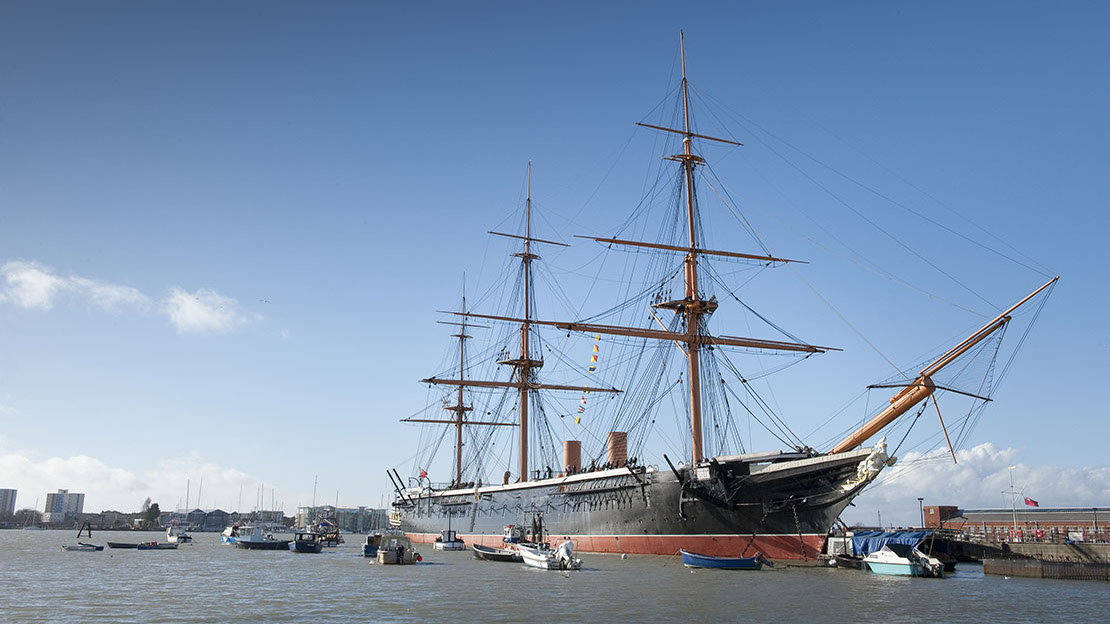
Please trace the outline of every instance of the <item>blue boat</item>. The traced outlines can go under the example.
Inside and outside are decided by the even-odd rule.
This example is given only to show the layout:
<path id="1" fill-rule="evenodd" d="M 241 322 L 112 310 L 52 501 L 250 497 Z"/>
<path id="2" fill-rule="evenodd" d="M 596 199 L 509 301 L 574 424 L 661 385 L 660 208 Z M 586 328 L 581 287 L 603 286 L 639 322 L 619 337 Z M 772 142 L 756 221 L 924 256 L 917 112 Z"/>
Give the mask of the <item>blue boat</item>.
<path id="1" fill-rule="evenodd" d="M 768 560 L 760 553 L 750 557 L 722 557 L 699 554 L 680 549 L 683 563 L 686 567 L 697 568 L 709 568 L 743 570 L 760 570 L 765 564 L 769 567 L 773 567 L 773 563 Z"/>

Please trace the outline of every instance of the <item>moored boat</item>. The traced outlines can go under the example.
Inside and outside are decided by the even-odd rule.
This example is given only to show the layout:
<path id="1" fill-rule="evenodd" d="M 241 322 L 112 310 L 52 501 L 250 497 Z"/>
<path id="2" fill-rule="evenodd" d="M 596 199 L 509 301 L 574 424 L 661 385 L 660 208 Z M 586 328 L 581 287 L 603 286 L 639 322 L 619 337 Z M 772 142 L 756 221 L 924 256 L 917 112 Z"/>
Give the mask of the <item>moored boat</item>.
<path id="1" fill-rule="evenodd" d="M 240 528 L 237 523 L 225 528 L 221 533 L 220 542 L 224 544 L 234 544 L 237 540 L 240 534 L 239 530 Z"/>
<path id="2" fill-rule="evenodd" d="M 684 566 L 692 568 L 709 568 L 739 570 L 760 570 L 764 565 L 773 566 L 760 552 L 750 557 L 725 557 L 699 554 L 680 549 L 680 552 Z"/>
<path id="3" fill-rule="evenodd" d="M 166 529 L 167 540 L 166 541 L 170 543 L 191 543 L 193 540 L 192 536 L 188 534 L 185 530 L 175 526 L 171 526 Z"/>
<path id="4" fill-rule="evenodd" d="M 104 550 L 104 546 L 81 542 L 75 545 L 61 545 L 61 549 L 64 551 L 73 552 L 92 552 Z"/>
<path id="5" fill-rule="evenodd" d="M 154 541 L 139 543 L 134 547 L 138 550 L 170 550 L 179 548 L 177 543 L 161 543 Z"/>
<path id="6" fill-rule="evenodd" d="M 842 553 L 835 555 L 834 559 L 836 567 L 844 569 L 862 569 L 862 557 Z"/>
<path id="7" fill-rule="evenodd" d="M 458 551 L 467 550 L 464 541 L 458 538 L 455 531 L 449 529 L 443 531 L 439 537 L 433 542 L 433 550 L 450 551 Z"/>
<path id="8" fill-rule="evenodd" d="M 410 539 L 402 533 L 384 535 L 376 556 L 377 563 L 385 565 L 401 565 L 418 563 L 422 561 L 422 557 L 413 547 Z"/>
<path id="9" fill-rule="evenodd" d="M 265 531 L 266 527 L 259 525 L 245 525 L 239 527 L 238 534 L 234 543 L 236 547 L 251 550 L 289 550 L 292 540 L 280 540 L 276 539 L 270 534 Z"/>
<path id="10" fill-rule="evenodd" d="M 293 544 L 292 548 L 295 552 L 302 553 L 320 553 L 323 549 L 323 544 L 319 535 L 311 531 L 299 531 L 294 534 Z"/>
<path id="11" fill-rule="evenodd" d="M 136 543 L 126 543 L 112 542 L 108 541 L 107 544 L 108 548 L 115 549 L 136 549 L 139 545 Z"/>
<path id="12" fill-rule="evenodd" d="M 863 558 L 863 562 L 871 572 L 883 575 L 906 576 L 921 576 L 937 578 L 942 578 L 944 573 L 943 565 L 939 560 L 929 557 L 912 546 L 905 544 L 892 542 L 885 545 L 879 550 L 871 553 Z"/>
<path id="13" fill-rule="evenodd" d="M 522 562 L 522 557 L 517 549 L 489 547 L 473 543 L 472 548 L 475 558 L 489 561 L 504 562 Z"/>
<path id="14" fill-rule="evenodd" d="M 376 557 L 383 537 L 381 533 L 374 533 L 366 536 L 366 537 L 362 546 L 362 557 Z"/>
<path id="15" fill-rule="evenodd" d="M 573 543 L 568 540 L 561 543 L 557 548 L 551 549 L 541 545 L 531 545 L 521 544 L 517 546 L 524 564 L 530 567 L 548 570 L 580 570 L 582 563 L 581 559 L 573 558 Z"/>

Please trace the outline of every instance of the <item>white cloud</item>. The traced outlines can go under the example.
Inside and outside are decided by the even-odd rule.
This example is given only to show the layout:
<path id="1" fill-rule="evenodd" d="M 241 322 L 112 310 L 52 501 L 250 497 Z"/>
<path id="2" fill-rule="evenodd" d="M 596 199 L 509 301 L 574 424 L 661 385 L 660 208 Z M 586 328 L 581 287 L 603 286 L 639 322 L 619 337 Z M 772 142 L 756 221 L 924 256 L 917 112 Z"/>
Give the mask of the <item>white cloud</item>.
<path id="1" fill-rule="evenodd" d="M 8 261 L 0 267 L 0 303 L 5 301 L 26 309 L 50 310 L 61 296 L 68 296 L 108 311 L 116 311 L 126 306 L 142 309 L 149 305 L 150 300 L 134 287 L 107 283 L 79 276 L 59 276 L 49 267 L 34 262 L 20 261 Z"/>
<path id="2" fill-rule="evenodd" d="M 247 318 L 238 308 L 238 303 L 233 299 L 220 294 L 213 290 L 204 288 L 191 293 L 179 288 L 173 288 L 171 293 L 162 303 L 162 309 L 180 334 L 190 333 L 225 332 L 232 330 L 246 322 Z"/>
<path id="3" fill-rule="evenodd" d="M 239 470 L 204 461 L 195 454 L 160 461 L 156 467 L 141 476 L 130 471 L 112 467 L 93 457 L 82 455 L 65 458 L 55 457 L 37 461 L 19 453 L 0 453 L 0 473 L 3 477 L 3 486 L 18 489 L 17 508 L 33 507 L 37 498 L 40 512 L 45 502 L 45 494 L 64 488 L 72 492 L 85 494 L 85 512 L 95 512 L 104 510 L 137 511 L 148 496 L 164 510 L 171 510 L 186 503 L 186 484 L 191 482 L 190 507 L 221 508 L 231 512 L 238 504 L 239 492 L 250 492 L 251 498 L 262 483 Z M 253 497 L 243 503 L 244 509 L 253 507 Z"/>
<path id="4" fill-rule="evenodd" d="M 61 276 L 49 267 L 35 262 L 13 260 L 0 265 L 0 303 L 8 303 L 27 310 L 49 311 L 64 298 L 94 306 L 105 311 L 116 313 L 129 309 L 141 314 L 150 313 L 154 308 L 152 300 L 134 287 L 104 282 L 81 276 Z M 241 311 L 236 300 L 208 288 L 201 288 L 193 292 L 178 288 L 172 288 L 169 295 L 159 302 L 158 312 L 165 315 L 178 333 L 222 333 L 231 331 L 250 321 L 261 317 L 248 315 Z"/>
<path id="5" fill-rule="evenodd" d="M 965 509 L 1010 507 L 1008 490 L 1010 483 L 1010 466 L 1014 466 L 1013 475 L 1015 489 L 1038 501 L 1042 507 L 1103 506 L 1110 504 L 1110 466 L 1069 468 L 1054 466 L 1032 466 L 1020 462 L 1020 451 L 1012 448 L 1000 449 L 990 442 L 957 452 L 958 463 L 954 464 L 947 448 L 927 453 L 908 452 L 894 467 L 886 469 L 871 487 L 866 490 L 844 514 L 845 521 L 875 524 L 878 511 L 882 512 L 884 524 L 907 526 L 920 524 L 917 497 L 924 497 L 924 505 L 953 505 Z M 1017 505 L 1023 505 L 1022 494 L 1018 494 Z"/>

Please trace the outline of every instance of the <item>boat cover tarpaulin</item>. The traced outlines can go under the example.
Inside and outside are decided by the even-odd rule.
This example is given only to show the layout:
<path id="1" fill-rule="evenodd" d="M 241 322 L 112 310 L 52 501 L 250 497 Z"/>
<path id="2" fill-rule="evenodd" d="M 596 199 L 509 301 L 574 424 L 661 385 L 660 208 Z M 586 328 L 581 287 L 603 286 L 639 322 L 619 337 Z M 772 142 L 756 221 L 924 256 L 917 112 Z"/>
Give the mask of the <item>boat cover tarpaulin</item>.
<path id="1" fill-rule="evenodd" d="M 888 543 L 904 544 L 910 546 L 915 546 L 931 535 L 931 531 L 855 531 L 852 540 L 853 551 L 856 556 L 864 557 L 873 552 L 879 551 Z"/>

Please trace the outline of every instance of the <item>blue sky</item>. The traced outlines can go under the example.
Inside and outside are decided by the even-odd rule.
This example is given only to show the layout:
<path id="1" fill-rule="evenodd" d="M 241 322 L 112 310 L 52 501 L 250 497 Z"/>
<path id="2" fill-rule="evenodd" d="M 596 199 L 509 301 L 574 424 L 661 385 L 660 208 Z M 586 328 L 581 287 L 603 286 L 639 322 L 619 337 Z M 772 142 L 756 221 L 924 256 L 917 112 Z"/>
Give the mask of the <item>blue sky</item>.
<path id="1" fill-rule="evenodd" d="M 675 84 L 679 28 L 685 29 L 700 131 L 743 140 L 745 148 L 703 150 L 758 232 L 776 253 L 813 262 L 795 270 L 898 366 L 911 366 L 1044 281 L 1042 275 L 940 230 L 877 196 L 878 192 L 1061 280 L 1007 379 L 966 446 L 981 484 L 1019 463 L 1043 505 L 1109 504 L 1110 492 L 1096 485 L 1110 428 L 1096 396 L 1110 367 L 1105 244 L 1110 88 L 1105 79 L 1107 8 L 1095 2 L 1048 8 L 1008 3 L 737 3 L 726 8 L 695 4 L 680 14 L 665 3 L 526 5 L 507 3 L 69 3 L 0 3 L 0 345 L 0 487 L 19 487 L 21 507 L 59 487 L 88 491 L 88 508 L 136 508 L 147 495 L 172 507 L 203 477 L 205 507 L 250 507 L 261 484 L 288 510 L 311 499 L 313 475 L 320 475 L 320 500 L 376 505 L 388 490 L 384 469 L 411 470 L 419 430 L 396 422 L 438 397 L 420 384 L 450 354 L 449 333 L 435 311 L 456 306 L 463 271 L 475 297 L 489 288 L 512 248 L 484 232 L 518 227 L 526 162 L 533 161 L 538 236 L 570 241 L 572 234 L 609 234 L 630 215 L 661 155 L 659 137 L 632 124 L 668 122 L 664 99 Z M 788 270 L 778 269 L 747 285 L 746 300 L 806 340 L 846 349 L 787 370 L 773 391 L 784 416 L 804 432 L 893 370 Z M 913 519 L 917 494 L 968 506 L 1001 504 L 1000 495 L 921 478 L 924 468 L 860 497 L 858 513 Z M 574 284 L 598 250 L 578 244 L 543 258 L 573 300 L 584 292 Z M 706 216 L 716 247 L 744 250 L 752 244 L 728 214 Z M 841 199 L 960 281 L 950 280 L 860 219 Z M 935 296 L 929 297 L 861 267 L 860 254 Z M 589 314 L 613 303 L 581 303 Z"/>

